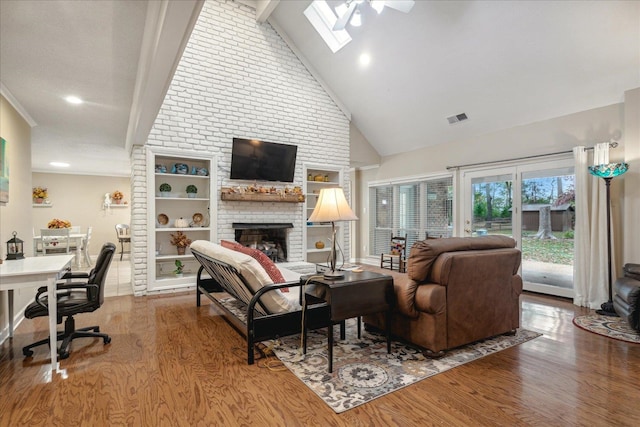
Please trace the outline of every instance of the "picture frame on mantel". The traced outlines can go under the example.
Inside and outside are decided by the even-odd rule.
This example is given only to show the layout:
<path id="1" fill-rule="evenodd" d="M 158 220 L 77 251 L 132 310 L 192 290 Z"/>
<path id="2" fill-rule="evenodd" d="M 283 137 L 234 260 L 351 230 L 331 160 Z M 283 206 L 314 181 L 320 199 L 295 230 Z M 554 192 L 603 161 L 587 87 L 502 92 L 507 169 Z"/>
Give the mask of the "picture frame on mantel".
<path id="1" fill-rule="evenodd" d="M 4 138 L 0 138 L 0 204 L 4 204 L 8 203 L 9 199 L 9 164 L 7 156 L 7 142 Z"/>

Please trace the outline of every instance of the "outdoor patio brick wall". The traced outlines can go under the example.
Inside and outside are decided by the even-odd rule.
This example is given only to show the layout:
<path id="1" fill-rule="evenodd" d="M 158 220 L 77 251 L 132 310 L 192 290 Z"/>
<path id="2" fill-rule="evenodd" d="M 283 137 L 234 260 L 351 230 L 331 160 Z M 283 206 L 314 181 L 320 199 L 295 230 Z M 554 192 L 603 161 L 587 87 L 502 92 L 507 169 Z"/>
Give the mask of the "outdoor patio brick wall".
<path id="1" fill-rule="evenodd" d="M 277 143 L 296 144 L 298 148 L 294 185 L 303 186 L 302 166 L 303 162 L 344 167 L 345 189 L 348 189 L 349 139 L 349 121 L 269 23 L 256 23 L 254 8 L 230 1 L 206 1 L 148 139 L 148 145 L 214 153 L 218 155 L 218 185 L 222 187 L 240 184 L 229 180 L 232 137 L 254 138 Z M 289 231 L 289 260 L 301 260 L 303 256 L 302 241 L 304 222 L 303 204 L 280 203 L 232 202 L 218 200 L 218 213 L 212 213 L 219 239 L 234 239 L 232 222 L 292 222 L 295 228 Z M 146 214 L 145 152 L 138 147 L 132 153 L 132 191 L 135 214 L 132 218 L 134 294 L 139 295 L 146 293 L 146 237 L 147 229 Z M 349 235 L 345 233 L 344 249 L 349 252 Z"/>

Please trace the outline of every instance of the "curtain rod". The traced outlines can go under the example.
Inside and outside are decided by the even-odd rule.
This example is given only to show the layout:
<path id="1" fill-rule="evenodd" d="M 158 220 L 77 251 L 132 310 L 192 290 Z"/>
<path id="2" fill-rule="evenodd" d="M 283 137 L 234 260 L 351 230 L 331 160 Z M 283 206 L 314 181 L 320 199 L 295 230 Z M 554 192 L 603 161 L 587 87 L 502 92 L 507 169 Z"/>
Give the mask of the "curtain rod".
<path id="1" fill-rule="evenodd" d="M 552 156 L 566 154 L 570 154 L 574 151 L 569 150 L 568 151 L 564 151 L 552 153 L 528 156 L 509 159 L 483 162 L 452 166 L 447 166 L 446 168 L 447 170 L 456 169 L 474 166 L 478 166 L 498 163 L 531 159 L 536 158 Z M 609 142 L 610 148 L 616 148 L 619 142 L 613 141 Z M 595 147 L 586 147 L 585 151 L 593 150 Z"/>

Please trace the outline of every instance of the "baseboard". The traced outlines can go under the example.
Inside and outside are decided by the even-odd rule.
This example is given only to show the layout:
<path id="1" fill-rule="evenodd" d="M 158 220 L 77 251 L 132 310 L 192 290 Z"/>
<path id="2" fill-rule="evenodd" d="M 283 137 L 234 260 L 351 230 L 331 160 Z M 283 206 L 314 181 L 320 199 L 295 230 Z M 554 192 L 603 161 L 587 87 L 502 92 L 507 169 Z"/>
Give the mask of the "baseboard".
<path id="1" fill-rule="evenodd" d="M 25 318 L 24 314 L 27 304 L 18 311 L 18 313 L 19 313 L 17 317 L 14 316 L 14 332 Z M 9 324 L 7 323 L 4 328 L 0 331 L 0 345 L 1 345 L 5 342 L 8 337 L 9 339 Z"/>

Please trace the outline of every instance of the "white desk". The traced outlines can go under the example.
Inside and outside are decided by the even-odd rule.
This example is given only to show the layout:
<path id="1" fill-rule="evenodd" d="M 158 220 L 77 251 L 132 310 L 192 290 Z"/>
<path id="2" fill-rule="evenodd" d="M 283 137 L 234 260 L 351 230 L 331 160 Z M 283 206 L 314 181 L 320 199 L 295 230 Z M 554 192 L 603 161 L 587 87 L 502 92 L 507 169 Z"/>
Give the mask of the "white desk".
<path id="1" fill-rule="evenodd" d="M 75 246 L 76 260 L 76 267 L 81 268 L 82 250 L 83 241 L 87 234 L 79 233 L 69 233 L 70 245 Z M 42 236 L 34 236 L 33 241 L 34 257 L 37 253 L 38 244 L 42 244 Z"/>
<path id="2" fill-rule="evenodd" d="M 13 338 L 14 321 L 13 290 L 23 288 L 35 288 L 47 284 L 49 298 L 49 326 L 51 357 L 51 368 L 53 373 L 58 370 L 57 357 L 57 307 L 55 295 L 56 291 L 56 282 L 64 275 L 66 268 L 70 266 L 74 255 L 58 255 L 42 257 L 30 257 L 20 260 L 4 260 L 0 267 L 0 291 L 8 291 L 9 317 L 9 334 Z"/>

